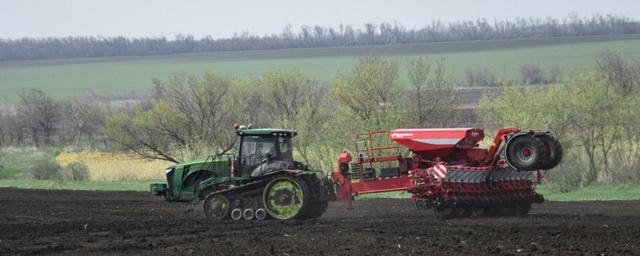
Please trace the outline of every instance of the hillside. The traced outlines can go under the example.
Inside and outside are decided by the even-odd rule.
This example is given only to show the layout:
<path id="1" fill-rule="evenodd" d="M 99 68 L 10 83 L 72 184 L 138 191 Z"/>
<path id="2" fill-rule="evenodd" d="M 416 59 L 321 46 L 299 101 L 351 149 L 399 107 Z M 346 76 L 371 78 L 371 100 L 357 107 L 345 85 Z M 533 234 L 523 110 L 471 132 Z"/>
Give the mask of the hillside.
<path id="1" fill-rule="evenodd" d="M 610 36 L 568 37 L 545 39 L 505 40 L 368 46 L 247 51 L 131 57 L 126 57 L 0 62 L 0 95 L 11 101 L 16 100 L 16 93 L 23 88 L 39 88 L 57 97 L 68 97 L 94 91 L 99 94 L 127 94 L 148 89 L 151 85 L 151 78 L 164 78 L 173 72 L 180 71 L 195 73 L 208 69 L 239 76 L 246 76 L 264 71 L 270 68 L 297 68 L 306 74 L 322 80 L 331 80 L 339 71 L 350 69 L 358 56 L 369 54 L 377 54 L 397 57 L 401 60 L 415 56 L 444 57 L 453 77 L 458 77 L 468 68 L 487 67 L 499 77 L 516 78 L 521 65 L 527 63 L 535 63 L 546 69 L 554 65 L 561 67 L 565 78 L 578 69 L 590 67 L 594 64 L 594 56 L 607 49 L 618 52 L 628 57 L 640 57 L 640 35 Z"/>

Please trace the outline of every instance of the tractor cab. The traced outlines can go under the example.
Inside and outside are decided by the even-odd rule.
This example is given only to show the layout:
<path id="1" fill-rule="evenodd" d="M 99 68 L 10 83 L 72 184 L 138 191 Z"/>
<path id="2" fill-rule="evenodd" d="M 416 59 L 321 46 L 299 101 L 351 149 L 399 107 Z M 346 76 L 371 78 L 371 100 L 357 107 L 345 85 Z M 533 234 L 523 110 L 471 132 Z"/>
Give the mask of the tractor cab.
<path id="1" fill-rule="evenodd" d="M 297 135 L 297 131 L 281 129 L 252 129 L 240 127 L 237 130 L 237 134 L 241 139 L 238 157 L 238 171 L 237 175 L 243 177 L 257 177 L 265 174 L 272 170 L 280 169 L 294 162 L 293 157 L 292 138 Z"/>

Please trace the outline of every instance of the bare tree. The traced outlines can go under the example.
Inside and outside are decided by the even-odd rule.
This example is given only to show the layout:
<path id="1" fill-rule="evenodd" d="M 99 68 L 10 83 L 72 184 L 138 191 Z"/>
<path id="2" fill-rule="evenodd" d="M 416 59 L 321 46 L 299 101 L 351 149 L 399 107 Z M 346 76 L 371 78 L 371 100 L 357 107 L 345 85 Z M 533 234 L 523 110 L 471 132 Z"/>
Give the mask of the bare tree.
<path id="1" fill-rule="evenodd" d="M 417 58 L 410 61 L 408 67 L 408 71 L 412 89 L 407 91 L 409 100 L 407 102 L 415 117 L 417 126 L 446 126 L 453 121 L 452 114 L 456 106 L 455 95 L 453 91 L 453 85 L 448 76 L 444 62 L 444 59 L 439 59 L 432 63 L 428 58 Z"/>
<path id="2" fill-rule="evenodd" d="M 175 74 L 167 82 L 167 93 L 164 99 L 156 103 L 148 110 L 139 109 L 132 113 L 121 113 L 113 116 L 107 121 L 105 132 L 108 137 L 125 148 L 134 152 L 145 158 L 179 162 L 188 158 L 202 157 L 206 154 L 215 153 L 223 153 L 231 149 L 234 145 L 235 137 L 232 127 L 235 108 L 228 103 L 233 102 L 227 98 L 232 87 L 233 80 L 227 77 L 210 72 L 207 72 L 200 77 Z"/>
<path id="3" fill-rule="evenodd" d="M 100 136 L 102 127 L 104 126 L 106 118 L 106 113 L 103 107 L 95 103 L 78 100 L 77 99 L 61 104 L 61 110 L 63 122 L 64 132 L 58 135 L 61 137 L 66 137 L 69 144 L 73 144 L 81 146 L 84 145 L 90 146 L 94 145 L 95 139 Z"/>
<path id="4" fill-rule="evenodd" d="M 322 129 L 324 123 L 328 121 L 331 111 L 331 107 L 327 103 L 327 97 L 329 93 L 329 85 L 302 75 L 298 70 L 293 70 L 286 72 L 275 70 L 270 70 L 260 77 L 256 82 L 263 97 L 262 105 L 266 111 L 266 115 L 269 116 L 272 124 L 278 127 L 291 128 L 300 131 L 300 134 L 295 141 L 295 147 L 304 161 L 312 166 L 321 167 L 326 167 L 325 157 L 317 151 L 321 149 L 325 135 Z"/>
<path id="5" fill-rule="evenodd" d="M 520 73 L 521 83 L 529 85 L 534 84 L 541 84 L 545 82 L 544 74 L 542 70 L 538 65 L 529 63 L 521 66 L 520 71 Z"/>
<path id="6" fill-rule="evenodd" d="M 18 114 L 20 118 L 24 123 L 30 134 L 33 142 L 36 146 L 47 145 L 52 145 L 53 143 L 52 138 L 55 133 L 60 116 L 60 103 L 47 95 L 45 92 L 37 89 L 22 90 L 19 94 L 21 100 L 18 106 Z"/>
<path id="7" fill-rule="evenodd" d="M 495 75 L 486 68 L 469 68 L 465 70 L 464 75 L 462 79 L 458 80 L 457 85 L 460 87 L 494 87 L 498 86 L 498 82 Z"/>
<path id="8" fill-rule="evenodd" d="M 608 85 L 616 89 L 616 91 L 623 94 L 627 94 L 638 91 L 640 88 L 640 62 L 637 61 L 633 62 L 625 59 L 619 54 L 608 51 L 606 51 L 601 54 L 597 60 L 597 69 L 604 77 Z"/>

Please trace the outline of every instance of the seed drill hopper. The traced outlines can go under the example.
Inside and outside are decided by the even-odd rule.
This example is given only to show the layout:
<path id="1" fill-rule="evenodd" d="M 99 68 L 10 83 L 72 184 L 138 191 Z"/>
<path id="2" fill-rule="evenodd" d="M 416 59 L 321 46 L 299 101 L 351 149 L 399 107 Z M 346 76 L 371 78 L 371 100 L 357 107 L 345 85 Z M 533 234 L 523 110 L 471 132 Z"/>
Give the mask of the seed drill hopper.
<path id="1" fill-rule="evenodd" d="M 341 153 L 338 160 L 339 170 L 331 172 L 331 178 L 337 186 L 336 198 L 351 201 L 356 195 L 394 191 L 406 191 L 410 193 L 412 202 L 419 208 L 431 208 L 440 218 L 468 217 L 474 215 L 490 216 L 505 215 L 526 215 L 531 208 L 531 204 L 544 202 L 544 198 L 535 192 L 534 186 L 542 181 L 542 170 L 547 170 L 556 166 L 562 158 L 562 148 L 559 142 L 547 132 L 523 131 L 513 128 L 500 129 L 488 147 L 483 148 L 478 145 L 484 138 L 484 130 L 477 128 L 452 128 L 450 129 L 401 129 L 386 131 L 374 131 L 355 135 L 355 156 L 346 151 Z"/>

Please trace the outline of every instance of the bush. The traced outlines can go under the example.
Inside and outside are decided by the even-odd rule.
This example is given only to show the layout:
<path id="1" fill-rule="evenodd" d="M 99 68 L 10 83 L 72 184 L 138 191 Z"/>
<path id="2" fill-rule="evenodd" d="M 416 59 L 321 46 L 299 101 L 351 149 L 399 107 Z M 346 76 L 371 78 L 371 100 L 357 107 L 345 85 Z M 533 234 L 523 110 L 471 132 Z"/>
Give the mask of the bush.
<path id="1" fill-rule="evenodd" d="M 36 160 L 31 170 L 32 175 L 35 179 L 44 180 L 53 180 L 57 181 L 62 178 L 60 165 L 56 162 L 55 158 L 49 157 L 47 156 Z"/>
<path id="2" fill-rule="evenodd" d="M 466 69 L 463 77 L 457 81 L 457 87 L 498 87 L 498 81 L 495 75 L 490 72 L 487 68 L 479 69 L 481 68 L 470 68 Z"/>
<path id="3" fill-rule="evenodd" d="M 70 180 L 77 181 L 84 181 L 89 180 L 89 168 L 84 164 L 79 162 L 75 162 L 68 165 L 64 168 L 64 176 L 67 176 Z"/>
<path id="4" fill-rule="evenodd" d="M 561 68 L 557 65 L 553 65 L 549 70 L 549 77 L 547 83 L 560 83 L 562 80 L 562 72 Z"/>
<path id="5" fill-rule="evenodd" d="M 543 70 L 538 66 L 534 64 L 525 64 L 521 66 L 520 73 L 521 83 L 524 84 L 528 85 L 535 84 L 542 84 L 545 82 Z"/>

